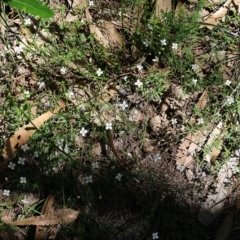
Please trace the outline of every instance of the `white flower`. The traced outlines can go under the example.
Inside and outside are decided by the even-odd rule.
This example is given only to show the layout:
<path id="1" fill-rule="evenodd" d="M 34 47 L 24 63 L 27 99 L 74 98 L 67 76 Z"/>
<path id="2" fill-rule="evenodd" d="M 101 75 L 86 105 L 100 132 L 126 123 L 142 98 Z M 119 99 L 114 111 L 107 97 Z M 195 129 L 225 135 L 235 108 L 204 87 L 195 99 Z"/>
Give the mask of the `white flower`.
<path id="1" fill-rule="evenodd" d="M 161 45 L 163 46 L 167 45 L 166 39 L 162 39 L 164 40 L 161 40 Z"/>
<path id="2" fill-rule="evenodd" d="M 27 159 L 20 157 L 19 156 L 18 164 L 24 165 L 25 164 L 25 160 Z"/>
<path id="3" fill-rule="evenodd" d="M 106 126 L 106 130 L 109 130 L 107 129 L 111 130 L 112 128 L 112 123 L 110 122 L 108 122 L 104 125 Z"/>
<path id="4" fill-rule="evenodd" d="M 203 118 L 199 118 L 198 121 L 198 125 L 204 124 L 204 122 Z"/>
<path id="5" fill-rule="evenodd" d="M 26 90 L 25 92 L 24 90 L 24 95 L 26 98 L 30 97 L 30 92 Z"/>
<path id="6" fill-rule="evenodd" d="M 197 64 L 193 64 L 192 66 L 192 70 L 196 72 L 199 70 L 199 66 Z"/>
<path id="7" fill-rule="evenodd" d="M 67 68 L 65 67 L 61 67 L 60 72 L 62 73 L 60 74 L 65 74 L 67 72 Z"/>
<path id="8" fill-rule="evenodd" d="M 196 85 L 196 84 L 198 80 L 196 79 L 192 79 L 193 84 Z"/>
<path id="9" fill-rule="evenodd" d="M 36 150 L 34 153 L 34 157 L 39 157 L 39 154 Z"/>
<path id="10" fill-rule="evenodd" d="M 94 6 L 94 1 L 89 1 L 89 6 Z"/>
<path id="11" fill-rule="evenodd" d="M 96 74 L 100 77 L 103 73 L 103 72 L 99 67 L 98 70 L 97 69 Z"/>
<path id="12" fill-rule="evenodd" d="M 128 77 L 127 75 L 122 78 L 126 81 Z"/>
<path id="13" fill-rule="evenodd" d="M 23 50 L 22 46 L 16 46 L 14 49 L 14 50 L 16 54 L 19 54 L 24 51 Z"/>
<path id="14" fill-rule="evenodd" d="M 65 143 L 64 139 L 59 139 L 57 143 L 58 146 L 60 150 L 61 150 L 67 153 L 69 152 L 69 148 L 68 147 Z"/>
<path id="15" fill-rule="evenodd" d="M 70 99 L 72 99 L 74 97 L 74 93 L 70 90 L 66 93 L 66 97 Z"/>
<path id="16" fill-rule="evenodd" d="M 173 43 L 172 45 L 172 49 L 176 49 L 175 50 L 178 48 L 178 44 L 177 43 Z"/>
<path id="17" fill-rule="evenodd" d="M 172 119 L 171 121 L 172 125 L 178 124 L 177 123 L 177 119 Z"/>
<path id="18" fill-rule="evenodd" d="M 140 72 L 143 68 L 143 66 L 141 65 L 137 65 L 137 68 Z"/>
<path id="19" fill-rule="evenodd" d="M 8 164 L 8 168 L 12 169 L 13 171 L 16 165 L 15 163 L 11 162 Z"/>
<path id="20" fill-rule="evenodd" d="M 160 154 L 157 154 L 153 156 L 154 163 L 155 162 L 157 162 L 161 160 L 161 158 Z"/>
<path id="21" fill-rule="evenodd" d="M 85 137 L 87 132 L 89 131 L 87 130 L 83 127 L 82 128 L 80 131 L 80 134 L 84 137 Z"/>
<path id="22" fill-rule="evenodd" d="M 232 96 L 228 96 L 227 98 L 227 102 L 230 106 L 233 102 L 234 104 L 234 98 Z"/>
<path id="23" fill-rule="evenodd" d="M 22 199 L 21 202 L 25 204 L 30 204 L 30 202 L 28 200 L 24 199 Z"/>
<path id="24" fill-rule="evenodd" d="M 150 43 L 151 42 L 147 39 L 142 43 L 147 47 L 148 47 Z"/>
<path id="25" fill-rule="evenodd" d="M 139 79 L 135 82 L 135 84 L 136 86 L 141 87 L 143 84 Z"/>
<path id="26" fill-rule="evenodd" d="M 85 20 L 83 18 L 80 22 L 83 24 L 85 24 Z"/>
<path id="27" fill-rule="evenodd" d="M 3 196 L 9 196 L 10 194 L 10 190 L 6 190 L 6 188 L 3 192 Z"/>
<path id="28" fill-rule="evenodd" d="M 158 234 L 158 232 L 152 234 L 152 239 L 159 239 Z"/>
<path id="29" fill-rule="evenodd" d="M 85 177 L 85 182 L 86 184 L 91 183 L 92 183 L 92 175 L 88 175 L 90 176 Z"/>
<path id="30" fill-rule="evenodd" d="M 20 177 L 20 183 L 23 183 L 21 184 L 26 183 L 26 178 L 24 177 Z"/>
<path id="31" fill-rule="evenodd" d="M 231 82 L 230 80 L 226 80 L 225 85 L 230 86 Z"/>
<path id="32" fill-rule="evenodd" d="M 192 156 L 194 156 L 196 154 L 196 150 L 195 149 L 190 151 L 189 150 L 189 154 Z"/>
<path id="33" fill-rule="evenodd" d="M 21 146 L 21 148 L 24 152 L 28 150 L 29 150 L 29 148 L 27 144 L 25 144 Z"/>
<path id="34" fill-rule="evenodd" d="M 153 27 L 148 23 L 147 27 L 148 27 L 149 30 L 153 30 Z"/>
<path id="35" fill-rule="evenodd" d="M 38 85 L 38 89 L 40 90 L 44 88 L 45 88 L 45 83 L 43 82 L 38 82 L 37 85 Z"/>
<path id="36" fill-rule="evenodd" d="M 185 131 L 185 127 L 186 126 L 182 125 L 181 130 L 184 131 Z"/>
<path id="37" fill-rule="evenodd" d="M 123 109 L 121 110 L 125 110 L 128 106 L 127 102 L 124 100 L 123 103 L 119 104 L 119 106 Z"/>
<path id="38" fill-rule="evenodd" d="M 31 20 L 32 19 L 28 18 L 24 20 L 24 25 L 31 25 Z"/>
<path id="39" fill-rule="evenodd" d="M 120 174 L 119 172 L 115 178 L 119 181 L 121 181 L 122 176 L 121 172 Z"/>
<path id="40" fill-rule="evenodd" d="M 183 172 L 184 171 L 186 167 L 184 165 L 178 164 L 177 165 L 177 169 L 181 172 Z"/>
<path id="41" fill-rule="evenodd" d="M 94 162 L 93 164 L 92 162 L 92 167 L 93 169 L 98 168 L 99 168 L 99 163 L 98 162 Z"/>
<path id="42" fill-rule="evenodd" d="M 155 58 L 151 60 L 154 62 L 158 62 L 159 60 L 158 56 L 157 58 L 156 56 Z"/>

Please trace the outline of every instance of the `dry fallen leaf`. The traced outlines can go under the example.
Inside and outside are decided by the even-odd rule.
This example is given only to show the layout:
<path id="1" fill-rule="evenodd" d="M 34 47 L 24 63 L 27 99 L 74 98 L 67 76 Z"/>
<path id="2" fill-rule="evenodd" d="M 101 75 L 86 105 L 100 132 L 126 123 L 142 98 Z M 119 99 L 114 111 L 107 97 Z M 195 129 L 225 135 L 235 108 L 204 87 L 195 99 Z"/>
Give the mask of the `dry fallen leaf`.
<path id="1" fill-rule="evenodd" d="M 26 226 L 31 225 L 42 226 L 60 224 L 67 224 L 73 222 L 78 216 L 80 212 L 70 209 L 59 209 L 61 210 L 56 210 L 55 212 L 47 214 L 41 215 L 42 216 L 31 217 L 13 222 L 6 222 L 9 224 L 19 226 Z"/>
<path id="2" fill-rule="evenodd" d="M 219 171 L 218 176 L 216 180 L 216 187 L 213 192 L 209 193 L 206 200 L 202 203 L 199 215 L 199 221 L 205 225 L 209 225 L 214 219 L 221 211 L 224 206 L 224 201 L 231 193 L 231 187 L 230 180 L 234 173 L 237 169 L 240 155 L 240 149 L 239 149 L 235 151 L 235 152 L 230 158 L 221 168 Z"/>
<path id="3" fill-rule="evenodd" d="M 214 26 L 211 26 L 213 25 L 217 25 L 222 18 L 223 17 L 225 16 L 228 10 L 228 8 L 230 4 L 233 1 L 231 0 L 227 0 L 223 5 L 223 6 L 219 8 L 219 10 L 212 14 L 211 13 L 207 19 L 203 21 L 206 25 L 201 25 L 200 28 L 205 27 L 206 27 L 211 30 Z M 207 25 L 207 24 L 211 24 L 211 25 Z"/>
<path id="4" fill-rule="evenodd" d="M 210 163 L 214 163 L 216 158 L 220 154 L 222 146 L 222 139 L 219 139 L 223 125 L 222 121 L 221 123 L 220 121 L 219 123 L 210 134 L 210 136 L 208 140 L 205 145 L 206 147 L 210 147 L 210 151 L 204 156 L 204 160 Z"/>
<path id="5" fill-rule="evenodd" d="M 161 12 L 164 11 L 164 12 L 169 11 L 171 11 L 172 7 L 172 1 L 166 0 L 157 0 L 155 4 L 156 4 L 155 7 L 155 12 L 154 17 L 161 18 L 162 14 Z"/>
<path id="6" fill-rule="evenodd" d="M 60 106 L 56 108 L 52 111 L 49 111 L 45 113 L 33 120 L 29 124 L 25 125 L 17 130 L 11 138 L 6 141 L 5 146 L 3 150 L 3 154 L 2 155 L 5 161 L 5 163 L 13 159 L 16 155 L 18 148 L 27 143 L 30 138 L 35 132 L 35 131 L 43 125 L 45 121 L 49 119 L 55 114 L 65 107 L 65 104 L 62 100 L 59 105 Z M 2 167 L 1 169 L 3 163 L 1 163 L 0 166 L 0 170 L 2 170 Z"/>
<path id="7" fill-rule="evenodd" d="M 86 17 L 87 21 L 89 24 L 90 33 L 94 35 L 95 39 L 100 43 L 106 48 L 107 48 L 111 45 L 110 44 L 107 38 L 105 38 L 105 37 L 97 26 L 93 24 L 92 19 L 92 17 L 89 12 L 87 8 L 86 11 Z"/>
<path id="8" fill-rule="evenodd" d="M 198 109 L 202 109 L 206 106 L 207 100 L 207 89 L 205 90 L 204 91 L 198 101 L 196 105 L 196 106 Z"/>
<path id="9" fill-rule="evenodd" d="M 47 214 L 51 212 L 52 207 L 55 200 L 53 195 L 49 194 L 46 200 L 45 201 L 41 211 L 41 215 Z M 44 232 L 41 226 L 37 226 L 36 229 L 35 236 L 35 240 L 39 240 L 44 239 Z"/>
<path id="10" fill-rule="evenodd" d="M 231 212 L 227 214 L 227 215 L 224 219 L 214 238 L 214 240 L 226 240 L 228 237 L 231 231 L 233 220 L 233 216 L 234 214 L 232 210 Z"/>

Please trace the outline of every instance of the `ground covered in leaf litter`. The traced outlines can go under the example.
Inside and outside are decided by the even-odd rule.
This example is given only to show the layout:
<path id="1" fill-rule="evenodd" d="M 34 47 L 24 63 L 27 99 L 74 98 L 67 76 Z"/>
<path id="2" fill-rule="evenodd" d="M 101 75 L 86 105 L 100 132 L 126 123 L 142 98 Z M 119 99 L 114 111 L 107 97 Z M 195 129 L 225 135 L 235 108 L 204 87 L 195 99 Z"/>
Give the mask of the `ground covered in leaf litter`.
<path id="1" fill-rule="evenodd" d="M 198 216 L 201 203 L 207 199 L 216 175 L 207 174 L 211 171 L 204 166 L 196 176 L 197 163 L 193 161 L 199 144 L 204 137 L 193 129 L 187 137 L 186 128 L 192 125 L 203 125 L 203 120 L 193 110 L 199 111 L 207 106 L 207 98 L 214 99 L 210 94 L 218 96 L 219 88 L 206 83 L 207 88 L 197 90 L 187 94 L 180 82 L 184 68 L 175 70 L 161 58 L 155 58 L 155 53 L 149 56 L 144 52 L 147 42 L 142 45 L 134 44 L 130 41 L 134 36 L 137 26 L 129 23 L 129 19 L 137 19 L 141 24 L 144 14 L 143 5 L 127 9 L 123 25 L 128 32 L 123 32 L 118 10 L 110 13 L 104 2 L 98 2 L 98 9 L 93 5 L 81 15 L 71 12 L 72 6 L 70 0 L 67 5 L 69 11 L 66 18 L 70 23 L 81 16 L 80 37 L 84 38 L 83 32 L 95 34 L 95 44 L 101 45 L 111 53 L 100 58 L 90 52 L 86 59 L 66 58 L 64 64 L 48 58 L 55 52 L 46 48 L 47 43 L 54 41 L 59 44 L 59 57 L 67 49 L 62 50 L 64 37 L 72 32 L 62 32 L 60 27 L 64 17 L 59 13 L 48 27 L 51 31 L 47 33 L 43 27 L 37 28 L 39 22 L 31 18 L 31 23 L 24 26 L 24 19 L 14 12 L 8 13 L 7 23 L 10 29 L 3 30 L 8 43 L 1 41 L 2 57 L 2 113 L 1 117 L 2 125 L 3 167 L 9 166 L 1 175 L 2 193 L 2 220 L 10 222 L 21 218 L 26 219 L 40 212 L 53 219 L 58 209 L 70 208 L 80 212 L 77 220 L 70 225 L 65 225 L 66 221 L 50 222 L 46 216 L 44 225 L 55 225 L 44 233 L 40 227 L 36 230 L 30 227 L 20 227 L 14 234 L 9 231 L 10 227 L 6 225 L 3 233 L 19 239 L 38 237 L 46 238 L 71 237 L 82 239 L 150 239 L 157 236 L 161 239 L 203 239 L 216 233 L 220 218 L 205 228 L 199 221 Z M 197 84 L 197 79 L 206 76 L 211 80 L 212 69 L 221 61 L 231 58 L 234 51 L 227 49 L 217 54 L 211 54 L 212 47 L 217 45 L 212 39 L 216 33 L 203 29 L 203 40 L 197 41 L 191 50 L 194 54 L 194 62 L 188 66 L 196 74 L 189 84 Z M 229 195 L 225 206 L 230 209 L 236 207 L 238 179 L 235 177 L 230 179 L 235 185 L 231 186 L 235 195 Z M 235 67 L 231 66 L 232 60 L 221 66 L 224 79 L 236 79 Z M 158 83 L 162 90 L 157 97 L 151 98 L 156 79 L 149 81 L 147 86 L 143 80 L 152 74 L 165 81 Z M 169 49 L 180 60 L 186 56 L 174 41 Z M 51 119 L 42 115 L 56 108 L 60 99 L 64 99 L 62 106 Z M 119 58 L 114 58 L 119 54 L 117 47 L 127 35 L 125 52 Z M 16 131 L 19 127 L 38 117 L 40 118 L 32 126 L 20 128 L 20 135 Z M 15 132 L 12 149 L 5 146 L 5 141 Z M 214 121 L 212 125 L 205 129 L 207 136 L 213 132 L 217 125 Z M 64 2 L 52 1 L 52 9 L 58 9 L 56 5 L 66 6 Z M 100 18 L 108 21 L 96 28 L 92 21 L 97 22 Z M 111 77 L 101 84 L 96 76 L 100 77 L 105 74 Z M 37 124 L 44 129 L 34 133 L 29 131 Z M 120 69 L 113 65 L 115 59 L 123 65 Z M 42 44 L 46 55 L 40 51 L 33 52 Z M 112 9 L 119 9 L 118 3 L 112 2 Z M 35 37 L 34 48 L 31 44 L 33 35 L 37 33 Z M 187 3 L 185 8 L 190 9 L 194 6 Z M 167 41 L 161 39 L 161 45 L 167 45 Z M 112 132 L 110 124 L 106 132 L 106 123 L 112 123 Z M 23 44 L 15 34 L 20 34 Z M 237 32 L 233 24 L 231 31 Z M 173 72 L 170 76 L 166 74 L 169 70 Z M 55 224 L 62 224 L 59 230 Z M 224 214 L 224 205 L 220 209 Z M 186 146 L 182 150 L 181 143 Z M 86 38 L 84 44 L 89 44 Z M 22 225 L 28 225 L 26 220 Z M 46 199 L 45 204 L 41 201 Z"/>

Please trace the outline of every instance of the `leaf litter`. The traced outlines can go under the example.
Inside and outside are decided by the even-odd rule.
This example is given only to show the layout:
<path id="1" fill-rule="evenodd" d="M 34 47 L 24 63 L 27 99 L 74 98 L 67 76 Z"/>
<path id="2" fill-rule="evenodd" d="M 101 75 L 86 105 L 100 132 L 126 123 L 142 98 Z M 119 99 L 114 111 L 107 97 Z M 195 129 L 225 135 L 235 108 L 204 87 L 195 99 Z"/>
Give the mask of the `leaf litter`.
<path id="1" fill-rule="evenodd" d="M 153 116 L 149 117 L 144 108 L 140 104 L 132 103 L 134 107 L 130 110 L 129 120 L 140 125 L 150 119 L 150 125 L 153 133 L 147 134 L 143 143 L 143 151 L 147 154 L 142 162 L 146 163 L 149 156 L 154 155 L 156 150 L 158 153 L 156 141 L 151 138 L 157 134 L 166 137 L 166 140 L 159 140 L 160 143 L 167 142 L 167 136 L 171 129 L 171 115 L 168 113 L 173 111 L 176 116 L 187 114 L 184 112 L 188 102 L 192 102 L 192 96 L 184 95 L 181 87 L 177 85 L 168 87 L 169 92 L 163 97 L 161 106 L 158 106 L 161 111 L 154 111 Z M 188 135 L 182 139 L 182 143 L 178 147 L 176 154 L 176 164 L 186 166 L 186 171 L 187 179 L 191 180 L 195 177 L 194 167 L 196 167 L 196 154 L 202 151 L 203 147 L 210 148 L 209 152 L 205 157 L 205 161 L 209 162 L 213 164 L 220 153 L 222 144 L 221 137 L 222 130 L 220 126 L 216 126 L 216 124 L 209 124 Z M 216 192 L 208 193 L 206 201 L 202 205 L 199 220 L 206 225 L 210 223 L 214 218 L 223 208 L 223 200 L 228 196 L 231 189 L 225 186 L 226 177 L 231 178 L 236 168 L 236 161 L 231 159 L 226 164 L 221 167 L 216 182 Z M 102 24 L 93 23 L 92 17 L 88 9 L 85 10 L 86 17 L 89 25 L 90 31 L 98 42 L 108 49 L 114 46 L 122 44 L 122 38 L 116 30 L 117 24 L 105 20 Z M 21 225 L 38 224 L 42 225 L 55 224 L 59 224 L 56 219 L 59 218 L 61 223 L 67 223 L 73 221 L 80 212 L 69 209 L 61 209 L 52 214 L 49 206 L 49 211 L 42 211 L 40 217 L 32 217 L 17 221 L 12 224 Z M 5 148 L 3 154 L 5 161 L 10 161 L 17 153 L 15 146 L 19 147 L 28 141 L 36 129 L 35 118 L 30 125 L 26 125 L 15 133 L 10 141 L 11 145 L 9 149 Z M 101 104 L 105 104 L 116 100 L 115 96 L 118 96 L 118 90 L 112 90 L 104 87 L 102 96 L 96 99 Z M 73 98 L 70 102 L 77 106 L 81 105 L 81 110 L 86 108 L 85 102 L 93 97 L 92 92 L 80 89 L 78 91 L 83 101 L 79 101 L 79 98 Z M 92 123 L 98 125 L 105 120 L 114 121 L 118 118 L 107 109 L 102 109 L 101 115 L 103 118 L 96 124 L 97 112 L 90 114 L 93 118 Z M 226 13 L 225 9 L 220 7 L 218 11 L 209 15 L 203 22 L 207 23 L 209 22 L 214 25 L 218 23 Z M 129 155 L 141 157 L 140 150 L 134 145 L 138 145 L 137 142 L 129 144 L 126 138 L 126 142 L 118 145 L 119 150 L 128 143 Z M 128 21 L 128 25 L 130 25 L 129 21 L 130 17 L 142 19 L 142 11 L 138 12 L 135 8 L 134 11 L 128 11 L 123 20 Z M 207 103 L 207 90 L 205 90 L 196 105 L 197 109 L 203 109 Z M 166 1 L 161 0 L 156 3 L 162 9 L 167 10 L 173 7 Z M 74 7 L 82 9 L 86 6 L 86 2 L 74 0 L 73 3 Z M 48 117 L 43 117 L 39 119 L 38 128 L 43 125 L 45 121 L 51 117 L 48 113 Z M 102 155 L 99 141 L 94 150 L 98 156 Z M 75 70 L 79 68 L 76 62 L 69 62 L 68 65 Z M 84 138 L 78 138 L 75 143 L 83 147 Z M 73 15 L 69 15 L 67 21 L 71 22 L 77 19 Z M 196 119 L 192 118 L 189 122 L 190 126 L 196 124 Z M 18 138 L 19 134 L 24 135 L 22 142 Z M 62 214 L 67 214 L 66 219 L 62 219 Z M 82 66 L 80 66 L 85 73 L 87 74 L 86 69 Z M 39 45 L 45 42 L 43 40 L 39 41 Z M 166 135 L 162 134 L 164 130 L 168 133 Z M 197 76 L 203 76 L 202 72 Z M 172 89 L 181 88 L 176 91 Z M 134 27 L 131 32 L 135 32 Z M 139 127 L 141 132 L 144 130 Z M 233 1 L 238 5 L 237 1 Z M 26 127 L 29 128 L 26 132 Z"/>

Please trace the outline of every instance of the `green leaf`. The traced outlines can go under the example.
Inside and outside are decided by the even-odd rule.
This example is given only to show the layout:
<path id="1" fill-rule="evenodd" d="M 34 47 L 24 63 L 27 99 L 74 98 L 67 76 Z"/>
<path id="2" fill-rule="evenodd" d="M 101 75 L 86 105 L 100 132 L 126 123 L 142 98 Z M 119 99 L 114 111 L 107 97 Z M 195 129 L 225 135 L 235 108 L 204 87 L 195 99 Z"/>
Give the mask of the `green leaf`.
<path id="1" fill-rule="evenodd" d="M 37 0 L 3 0 L 3 2 L 10 6 L 19 10 L 24 11 L 34 16 L 38 16 L 42 18 L 49 18 L 54 16 L 54 14 L 52 10 L 47 6 Z"/>

